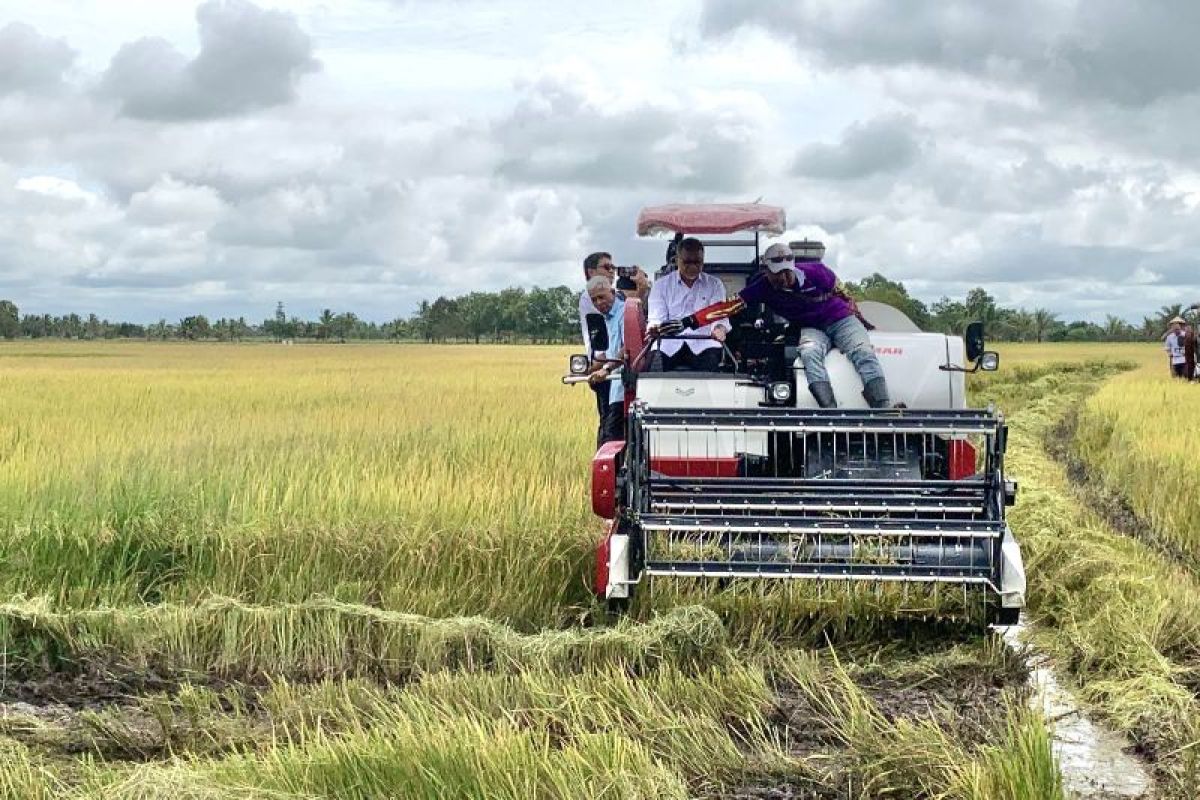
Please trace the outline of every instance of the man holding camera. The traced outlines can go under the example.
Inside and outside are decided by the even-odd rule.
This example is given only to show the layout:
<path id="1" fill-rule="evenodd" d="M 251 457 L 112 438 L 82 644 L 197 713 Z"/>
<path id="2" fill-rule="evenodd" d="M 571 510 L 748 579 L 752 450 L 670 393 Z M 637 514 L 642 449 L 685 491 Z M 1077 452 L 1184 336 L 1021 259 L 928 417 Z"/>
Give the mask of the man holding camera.
<path id="1" fill-rule="evenodd" d="M 583 263 L 585 278 L 589 286 L 594 277 L 606 278 L 610 286 L 616 279 L 617 289 L 614 293 L 614 299 L 620 297 L 622 311 L 624 307 L 623 301 L 627 297 L 637 297 L 645 304 L 650 291 L 650 281 L 645 272 L 638 266 L 615 268 L 610 253 L 600 251 L 588 254 Z M 579 297 L 579 317 L 584 348 L 590 359 L 604 358 L 604 352 L 594 352 L 591 346 L 586 319 L 588 314 L 599 314 L 607 319 L 611 309 L 599 310 L 586 287 Z M 596 397 L 598 420 L 597 443 L 604 442 L 606 413 L 608 405 L 609 385 L 607 381 L 590 383 Z"/>
<path id="2" fill-rule="evenodd" d="M 584 260 L 583 265 L 586 282 L 597 276 L 606 277 L 616 288 L 623 298 L 636 297 L 645 304 L 650 293 L 651 286 L 648 276 L 639 266 L 623 267 L 614 267 L 611 254 L 600 251 L 589 254 Z M 579 317 L 583 342 L 586 350 L 592 356 L 586 324 L 586 314 L 600 313 L 590 298 L 586 287 L 579 297 Z"/>

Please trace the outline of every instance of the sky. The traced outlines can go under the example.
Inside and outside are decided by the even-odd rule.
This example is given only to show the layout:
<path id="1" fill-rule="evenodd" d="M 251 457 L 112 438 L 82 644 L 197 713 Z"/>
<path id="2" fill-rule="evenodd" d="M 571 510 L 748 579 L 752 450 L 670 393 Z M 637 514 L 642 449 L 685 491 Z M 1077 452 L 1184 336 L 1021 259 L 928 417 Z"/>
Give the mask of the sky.
<path id="1" fill-rule="evenodd" d="M 581 260 L 591 250 L 611 251 L 619 264 L 661 265 L 664 240 L 638 240 L 633 227 L 639 207 L 670 202 L 762 201 L 786 208 L 790 239 L 807 236 L 827 243 L 827 262 L 847 281 L 879 271 L 928 302 L 982 285 L 1003 305 L 1051 309 L 1064 318 L 1102 321 L 1108 313 L 1136 321 L 1167 303 L 1200 301 L 1200 5 L 1189 0 L 1011 0 L 1005 3 L 897 3 L 892 0 L 674 0 L 600 3 L 458 0 L 245 0 L 82 2 L 0 0 L 0 294 L 28 313 L 85 313 L 142 322 L 200 313 L 263 320 L 281 300 L 292 314 L 313 318 L 326 306 L 380 321 L 411 314 L 420 299 L 514 286 L 582 285 Z"/>

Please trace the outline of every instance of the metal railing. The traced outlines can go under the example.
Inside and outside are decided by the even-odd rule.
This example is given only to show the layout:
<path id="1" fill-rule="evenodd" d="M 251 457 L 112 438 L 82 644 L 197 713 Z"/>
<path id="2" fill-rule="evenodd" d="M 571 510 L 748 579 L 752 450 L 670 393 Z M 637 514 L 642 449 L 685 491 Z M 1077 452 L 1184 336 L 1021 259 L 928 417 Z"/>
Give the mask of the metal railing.
<path id="1" fill-rule="evenodd" d="M 740 410 L 651 409 L 635 403 L 629 424 L 627 473 L 630 521 L 640 536 L 641 566 L 645 574 L 719 578 L 744 577 L 927 582 L 985 586 L 999 592 L 1005 489 L 1002 472 L 1005 431 L 1002 417 L 989 410 L 744 409 Z M 973 464 L 950 462 L 975 457 Z"/>

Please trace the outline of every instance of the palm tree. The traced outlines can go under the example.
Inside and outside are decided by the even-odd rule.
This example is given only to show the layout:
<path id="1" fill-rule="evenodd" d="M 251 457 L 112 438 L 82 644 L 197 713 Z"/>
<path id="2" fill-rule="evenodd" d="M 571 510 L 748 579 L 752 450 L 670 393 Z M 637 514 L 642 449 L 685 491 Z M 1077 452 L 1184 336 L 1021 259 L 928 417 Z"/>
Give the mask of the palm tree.
<path id="1" fill-rule="evenodd" d="M 1150 319 L 1154 319 L 1155 327 L 1151 338 L 1164 339 L 1169 326 L 1169 320 L 1177 316 L 1182 316 L 1184 308 L 1182 304 L 1171 304 L 1162 306 L 1157 314 Z"/>
<path id="2" fill-rule="evenodd" d="M 330 308 L 324 308 L 319 318 L 319 326 L 317 336 L 320 339 L 329 339 L 333 324 L 335 318 Z"/>
<path id="3" fill-rule="evenodd" d="M 1104 327 L 1104 336 L 1107 341 L 1118 341 L 1124 339 L 1130 327 L 1126 321 L 1109 313 L 1106 317 Z"/>
<path id="4" fill-rule="evenodd" d="M 1025 341 L 1033 335 L 1034 329 L 1034 319 L 1031 313 L 1023 309 L 1018 309 L 1007 313 L 1007 325 L 1016 340 L 1021 341 Z"/>
<path id="5" fill-rule="evenodd" d="M 1042 343 L 1045 337 L 1059 322 L 1056 314 L 1048 310 L 1039 308 L 1034 311 L 1032 315 L 1033 329 L 1037 343 Z"/>

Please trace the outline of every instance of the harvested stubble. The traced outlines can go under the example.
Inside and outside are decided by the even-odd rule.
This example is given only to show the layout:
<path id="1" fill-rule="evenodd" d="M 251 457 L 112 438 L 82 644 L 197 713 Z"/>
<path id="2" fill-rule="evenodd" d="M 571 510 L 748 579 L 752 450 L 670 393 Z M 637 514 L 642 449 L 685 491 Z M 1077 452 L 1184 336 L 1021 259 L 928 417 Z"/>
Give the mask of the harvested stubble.
<path id="1" fill-rule="evenodd" d="M 438 669 L 465 669 L 485 671 L 537 668 L 574 671 L 615 663 L 640 674 L 664 663 L 696 668 L 726 663 L 729 657 L 727 631 L 713 611 L 697 606 L 678 608 L 645 624 L 624 623 L 614 627 L 523 634 L 484 617 L 432 618 L 325 600 L 252 607 L 230 599 L 211 599 L 192 606 L 164 604 L 131 608 L 96 608 L 57 612 L 38 602 L 13 602 L 0 606 L 0 642 L 13 672 L 33 675 L 69 671 L 78 665 L 104 665 L 107 670 L 132 675 L 149 671 L 174 676 L 200 675 L 251 681 L 272 677 L 311 679 L 335 675 L 366 676 L 395 681 Z"/>
<path id="2" fill-rule="evenodd" d="M 1023 712 L 990 709 L 994 721 L 983 742 L 965 739 L 952 719 L 922 717 L 927 709 L 907 709 L 912 716 L 889 720 L 833 658 L 781 652 L 697 671 L 666 666 L 640 677 L 617 665 L 568 674 L 539 667 L 508 674 L 453 671 L 430 673 L 400 688 L 358 680 L 330 680 L 311 685 L 277 683 L 252 696 L 193 687 L 140 700 L 134 715 L 129 708 L 82 712 L 90 719 L 88 745 L 99 753 L 128 754 L 148 764 L 117 763 L 107 770 L 81 768 L 67 784 L 39 753 L 28 750 L 8 764 L 12 783 L 37 781 L 73 797 L 511 797 L 722 796 L 729 786 L 869 787 L 871 797 L 993 798 L 1001 796 L 1058 797 L 1054 770 L 1040 719 Z M 795 728 L 786 732 L 773 717 L 779 680 L 812 699 Z M 945 657 L 945 666 L 973 664 L 987 674 L 998 650 L 953 648 Z M 794 736 L 810 740 L 816 727 L 829 747 L 821 753 L 791 751 Z M 914 669 L 939 669 L 939 657 L 932 654 L 912 663 Z M 641 770 L 634 779 L 625 768 Z"/>
<path id="3" fill-rule="evenodd" d="M 889 721 L 836 659 L 832 668 L 801 652 L 787 655 L 780 668 L 784 678 L 806 698 L 815 713 L 815 723 L 842 745 L 852 767 L 840 766 L 860 781 L 862 797 L 934 797 L 991 799 L 996 798 L 1061 798 L 1062 784 L 1051 750 L 1050 738 L 1043 721 L 1025 707 L 1005 699 L 1001 708 L 991 710 L 1004 720 L 981 746 L 969 749 L 934 718 L 922 715 L 922 710 L 912 709 L 912 716 Z"/>
<path id="4" fill-rule="evenodd" d="M 1074 448 L 1087 467 L 1090 477 L 1121 497 L 1148 526 L 1146 535 L 1155 537 L 1165 549 L 1177 553 L 1200 574 L 1200 414 L 1200 385 L 1167 377 L 1164 363 L 1155 362 L 1109 382 L 1082 404 L 1077 421 Z"/>
<path id="5" fill-rule="evenodd" d="M 1117 533 L 1099 515 L 1080 505 L 1073 495 L 1064 468 L 1047 454 L 1042 444 L 1065 415 L 1118 367 L 1098 365 L 1052 370 L 1014 389 L 1023 397 L 1010 434 L 1008 466 L 1011 473 L 1020 476 L 1020 495 L 1009 521 L 1021 537 L 1030 584 L 1031 613 L 1042 623 L 1040 641 L 1059 656 L 1059 663 L 1073 673 L 1082 694 L 1118 728 L 1130 733 L 1152 758 L 1170 796 L 1195 797 L 1200 788 L 1200 706 L 1191 687 L 1200 666 L 1200 583 L 1190 574 L 1143 543 Z M 994 390 L 1010 406 L 1014 397 L 1006 384 L 995 384 Z"/>
<path id="6" fill-rule="evenodd" d="M 760 668 L 730 664 L 717 670 L 688 674 L 669 668 L 638 679 L 616 666 L 569 675 L 537 668 L 506 675 L 442 672 L 397 689 L 360 681 L 329 681 L 314 685 L 276 684 L 254 699 L 255 710 L 221 711 L 226 696 L 191 688 L 186 703 L 167 697 L 146 698 L 141 704 L 170 729 L 154 757 L 180 756 L 173 763 L 142 766 L 115 783 L 114 796 L 137 796 L 134 787 L 151 786 L 155 797 L 169 788 L 202 785 L 219 797 L 233 796 L 241 789 L 336 797 L 427 796 L 472 796 L 596 796 L 628 790 L 635 796 L 648 796 L 655 788 L 678 797 L 684 784 L 719 783 L 760 764 L 794 772 L 800 768 L 773 744 L 762 715 L 770 694 Z M 100 751 L 118 751 L 146 733 L 126 723 L 130 714 L 112 710 L 90 741 Z M 590 770 L 619 783 L 600 793 L 575 756 L 594 756 Z M 657 764 L 638 780 L 628 780 L 621 766 L 626 755 L 637 765 Z M 223 743 L 242 753 L 217 762 L 195 756 L 218 751 Z M 723 721 L 734 718 L 743 721 L 736 739 Z M 210 740 L 211 731 L 220 731 L 224 741 Z"/>

